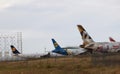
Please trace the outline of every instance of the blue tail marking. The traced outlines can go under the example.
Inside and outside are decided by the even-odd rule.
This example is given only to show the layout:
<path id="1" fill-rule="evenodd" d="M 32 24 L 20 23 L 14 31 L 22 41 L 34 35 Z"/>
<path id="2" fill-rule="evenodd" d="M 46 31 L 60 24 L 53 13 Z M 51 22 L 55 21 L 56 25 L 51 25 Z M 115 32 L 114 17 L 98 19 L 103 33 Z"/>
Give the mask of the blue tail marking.
<path id="1" fill-rule="evenodd" d="M 69 54 L 65 51 L 67 50 L 65 50 L 59 46 L 59 45 L 53 38 L 52 40 L 53 44 L 55 48 L 52 52 L 57 53 L 64 55 L 68 55 Z"/>

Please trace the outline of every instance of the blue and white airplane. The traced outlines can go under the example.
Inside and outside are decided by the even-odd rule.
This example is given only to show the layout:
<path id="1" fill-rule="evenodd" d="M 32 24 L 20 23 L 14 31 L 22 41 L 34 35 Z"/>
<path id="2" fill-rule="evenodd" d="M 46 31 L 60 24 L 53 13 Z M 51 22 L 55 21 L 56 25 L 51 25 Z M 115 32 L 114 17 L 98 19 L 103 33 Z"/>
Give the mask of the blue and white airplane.
<path id="1" fill-rule="evenodd" d="M 21 54 L 13 45 L 9 46 L 11 47 L 12 52 L 14 55 L 15 56 L 19 58 L 25 59 L 29 59 L 40 58 L 41 56 L 41 54 Z"/>
<path id="2" fill-rule="evenodd" d="M 60 47 L 60 46 L 53 38 L 52 40 L 53 44 L 55 48 L 55 49 L 48 53 L 50 54 L 48 55 L 55 56 L 51 54 L 55 53 L 55 55 L 59 56 L 72 55 L 78 55 L 83 53 L 87 51 L 83 48 L 78 47 L 80 46 L 76 47 L 66 47 L 64 48 Z"/>

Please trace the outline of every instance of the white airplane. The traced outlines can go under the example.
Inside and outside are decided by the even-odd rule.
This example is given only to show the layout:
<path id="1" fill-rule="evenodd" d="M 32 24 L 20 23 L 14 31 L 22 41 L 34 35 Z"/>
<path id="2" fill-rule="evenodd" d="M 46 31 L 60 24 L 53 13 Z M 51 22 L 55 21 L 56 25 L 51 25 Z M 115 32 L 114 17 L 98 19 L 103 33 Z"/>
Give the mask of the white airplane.
<path id="1" fill-rule="evenodd" d="M 9 46 L 11 47 L 12 52 L 14 56 L 25 59 L 32 59 L 39 58 L 43 55 L 39 54 L 21 54 L 13 45 Z"/>
<path id="2" fill-rule="evenodd" d="M 115 42 L 114 40 L 110 40 L 113 42 L 95 42 L 91 37 L 82 26 L 83 25 L 77 25 L 81 35 L 83 41 L 83 45 L 79 46 L 86 49 L 88 50 L 86 51 L 90 51 L 92 53 L 94 51 L 105 53 L 112 52 L 120 52 L 120 42 Z"/>

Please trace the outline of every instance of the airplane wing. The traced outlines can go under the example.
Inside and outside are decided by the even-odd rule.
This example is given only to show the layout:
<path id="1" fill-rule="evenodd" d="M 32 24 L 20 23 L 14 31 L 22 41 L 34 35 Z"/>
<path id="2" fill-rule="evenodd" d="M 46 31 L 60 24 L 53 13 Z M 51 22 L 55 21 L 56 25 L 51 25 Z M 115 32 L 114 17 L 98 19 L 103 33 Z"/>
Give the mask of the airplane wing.
<path id="1" fill-rule="evenodd" d="M 70 46 L 66 47 L 61 47 L 64 49 L 80 49 L 80 47 L 73 47 Z"/>

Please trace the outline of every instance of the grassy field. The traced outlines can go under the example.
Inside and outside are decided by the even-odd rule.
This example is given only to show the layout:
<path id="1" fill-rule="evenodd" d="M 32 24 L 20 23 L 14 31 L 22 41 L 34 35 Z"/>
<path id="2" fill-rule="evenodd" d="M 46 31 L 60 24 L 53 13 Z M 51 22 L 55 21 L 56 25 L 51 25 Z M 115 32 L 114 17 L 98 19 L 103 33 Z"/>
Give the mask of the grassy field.
<path id="1" fill-rule="evenodd" d="M 0 62 L 0 74 L 120 74 L 120 65 L 95 65 L 92 63 L 91 62 L 91 57 L 89 56 L 85 57 L 72 57 L 56 58 L 48 58 L 42 59 L 32 60 L 26 61 L 10 62 Z"/>

